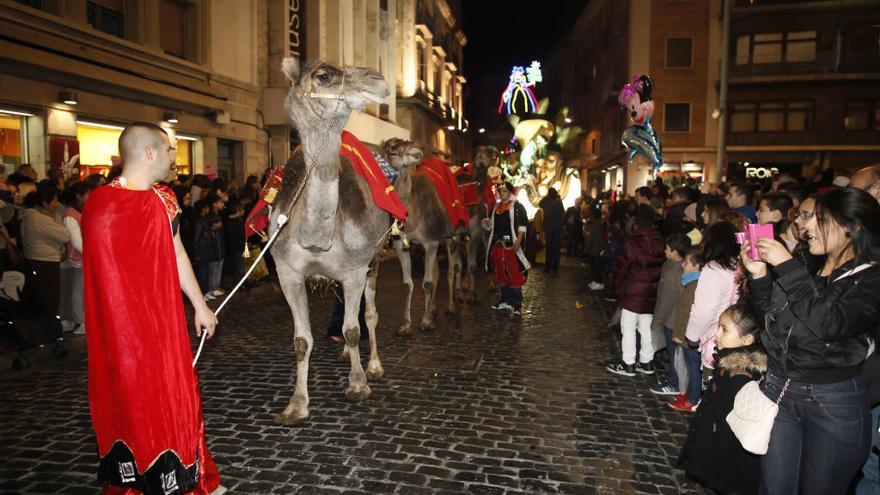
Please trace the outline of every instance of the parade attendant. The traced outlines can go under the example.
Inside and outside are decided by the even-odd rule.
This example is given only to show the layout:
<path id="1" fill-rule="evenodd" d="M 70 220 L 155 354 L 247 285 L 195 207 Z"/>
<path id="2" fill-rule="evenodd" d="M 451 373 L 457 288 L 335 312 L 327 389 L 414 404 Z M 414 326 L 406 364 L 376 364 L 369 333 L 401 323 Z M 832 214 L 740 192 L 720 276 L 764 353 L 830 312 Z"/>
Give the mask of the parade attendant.
<path id="1" fill-rule="evenodd" d="M 98 478 L 107 494 L 208 494 L 219 488 L 219 474 L 207 447 L 197 379 L 185 319 L 181 289 L 193 305 L 196 334 L 212 336 L 217 320 L 204 301 L 177 230 L 180 211 L 171 189 L 154 184 L 167 176 L 176 154 L 164 130 L 150 123 L 132 124 L 120 134 L 119 145 L 124 165 L 122 175 L 109 185 L 93 191 L 82 215 L 86 323 L 87 327 L 89 403 L 100 459 Z"/>
<path id="2" fill-rule="evenodd" d="M 510 181 L 496 187 L 500 198 L 493 211 L 490 232 L 490 251 L 487 257 L 487 271 L 493 274 L 494 283 L 500 287 L 501 300 L 492 308 L 499 310 L 512 310 L 514 315 L 519 315 L 521 311 L 522 297 L 521 287 L 525 284 L 527 271 L 530 265 L 521 247 L 528 225 L 528 218 L 525 208 L 513 198 L 514 188 Z"/>
<path id="3" fill-rule="evenodd" d="M 812 274 L 788 252 L 784 245 L 772 239 L 758 239 L 756 243 L 763 262 L 748 258 L 748 242 L 743 244 L 740 258 L 750 274 L 750 302 L 760 320 L 767 322 L 761 341 L 768 355 L 768 373 L 761 387 L 769 399 L 775 401 L 782 395 L 766 453 L 761 460 L 761 493 L 795 493 L 844 494 L 870 451 L 871 427 L 866 386 L 862 369 L 880 322 L 880 307 L 877 303 L 880 284 L 880 205 L 867 192 L 850 188 L 839 188 L 817 195 L 812 216 L 804 223 L 804 236 L 813 255 L 828 255 L 825 264 L 816 275 Z"/>
<path id="4" fill-rule="evenodd" d="M 736 304 L 722 313 L 716 335 L 716 366 L 711 383 L 693 420 L 683 456 L 687 458 L 686 473 L 715 491 L 722 493 L 751 494 L 757 492 L 760 478 L 760 457 L 745 450 L 731 430 L 726 420 L 727 415 L 732 411 L 736 395 L 742 387 L 751 381 L 760 379 L 767 370 L 767 357 L 757 340 L 762 324 L 745 304 Z"/>

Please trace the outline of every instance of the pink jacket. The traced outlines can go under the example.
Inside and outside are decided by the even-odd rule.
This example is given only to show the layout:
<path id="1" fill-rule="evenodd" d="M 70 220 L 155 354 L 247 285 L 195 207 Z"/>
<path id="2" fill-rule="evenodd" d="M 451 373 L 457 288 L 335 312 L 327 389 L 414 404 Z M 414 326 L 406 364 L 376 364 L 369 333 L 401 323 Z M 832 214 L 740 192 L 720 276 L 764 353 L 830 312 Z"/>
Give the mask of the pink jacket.
<path id="1" fill-rule="evenodd" d="M 725 269 L 715 262 L 711 262 L 702 269 L 697 285 L 693 304 L 687 326 L 686 335 L 687 339 L 694 342 L 699 342 L 703 365 L 710 368 L 714 367 L 715 337 L 721 313 L 730 306 L 736 303 L 738 299 L 737 282 L 738 271 Z"/>

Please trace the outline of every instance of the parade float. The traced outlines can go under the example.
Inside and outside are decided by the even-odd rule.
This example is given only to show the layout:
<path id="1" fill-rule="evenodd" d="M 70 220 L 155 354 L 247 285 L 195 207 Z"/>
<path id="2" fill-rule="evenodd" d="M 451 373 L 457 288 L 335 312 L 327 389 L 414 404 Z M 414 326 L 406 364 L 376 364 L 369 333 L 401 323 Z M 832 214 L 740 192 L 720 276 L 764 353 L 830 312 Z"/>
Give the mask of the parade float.
<path id="1" fill-rule="evenodd" d="M 510 180 L 517 188 L 517 200 L 524 205 L 530 218 L 538 209 L 538 204 L 551 188 L 556 188 L 566 208 L 574 205 L 576 199 L 582 195 L 579 170 L 567 166 L 566 157 L 577 155 L 577 139 L 583 131 L 581 127 L 571 124 L 568 107 L 564 107 L 551 117 L 546 114 L 550 103 L 547 97 L 538 101 L 533 90 L 543 79 L 539 62 L 533 61 L 529 67 L 514 66 L 511 71 L 508 84 L 502 94 L 497 113 L 506 112 L 508 121 L 514 132 L 508 144 L 499 151 L 499 164 L 506 180 Z"/>

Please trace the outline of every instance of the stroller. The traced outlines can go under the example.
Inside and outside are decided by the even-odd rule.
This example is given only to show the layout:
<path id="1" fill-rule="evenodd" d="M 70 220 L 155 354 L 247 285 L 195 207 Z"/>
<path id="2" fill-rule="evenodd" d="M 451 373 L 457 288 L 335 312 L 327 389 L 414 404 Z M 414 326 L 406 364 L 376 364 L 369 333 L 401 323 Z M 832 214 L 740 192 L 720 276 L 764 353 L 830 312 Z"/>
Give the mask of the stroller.
<path id="1" fill-rule="evenodd" d="M 40 315 L 37 310 L 38 296 L 32 288 L 34 284 L 28 280 L 23 273 L 16 271 L 5 271 L 0 278 L 0 354 L 12 355 L 12 368 L 17 371 L 31 367 L 30 356 L 37 352 L 48 348 L 51 355 L 59 359 L 66 357 L 68 353 L 63 342 L 61 321 L 56 317 Z"/>

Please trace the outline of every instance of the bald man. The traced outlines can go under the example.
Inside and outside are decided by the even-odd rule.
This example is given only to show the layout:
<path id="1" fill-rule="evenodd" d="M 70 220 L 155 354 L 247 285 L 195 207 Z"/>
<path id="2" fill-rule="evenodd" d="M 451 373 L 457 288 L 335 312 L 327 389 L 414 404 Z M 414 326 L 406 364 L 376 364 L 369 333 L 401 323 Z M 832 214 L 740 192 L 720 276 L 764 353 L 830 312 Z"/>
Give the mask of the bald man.
<path id="1" fill-rule="evenodd" d="M 855 173 L 851 179 L 850 186 L 856 188 L 861 189 L 869 193 L 880 202 L 880 164 L 876 164 L 864 168 Z"/>
<path id="2" fill-rule="evenodd" d="M 185 294 L 195 309 L 195 334 L 211 337 L 218 322 L 203 298 L 178 232 L 180 212 L 173 191 L 156 183 L 166 178 L 174 164 L 175 150 L 165 130 L 153 124 L 139 123 L 128 126 L 118 140 L 123 163 L 122 175 L 91 193 L 82 214 L 83 263 L 88 351 L 90 409 L 100 457 L 99 476 L 105 494 L 164 493 L 192 493 L 204 495 L 226 491 L 219 484 L 219 474 L 206 445 L 199 391 L 181 295 Z"/>

